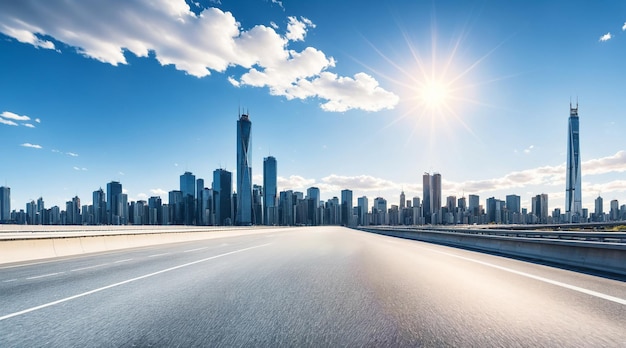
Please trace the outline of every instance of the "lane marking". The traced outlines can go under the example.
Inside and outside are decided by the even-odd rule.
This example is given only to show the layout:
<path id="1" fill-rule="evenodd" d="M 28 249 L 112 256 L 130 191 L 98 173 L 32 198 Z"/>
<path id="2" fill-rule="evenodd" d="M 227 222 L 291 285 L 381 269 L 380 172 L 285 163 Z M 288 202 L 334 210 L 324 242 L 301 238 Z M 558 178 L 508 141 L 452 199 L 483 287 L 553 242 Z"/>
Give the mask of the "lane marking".
<path id="1" fill-rule="evenodd" d="M 109 285 L 58 300 L 41 305 L 5 315 L 0 317 L 0 321 L 21 315 L 41 309 L 56 305 L 105 290 L 143 279 L 182 268 L 197 264 L 222 257 L 270 245 L 271 243 L 264 244 L 237 250 L 217 255 L 191 262 L 158 271 Z"/>
<path id="2" fill-rule="evenodd" d="M 125 262 L 131 261 L 133 260 L 132 258 L 130 259 L 119 260 L 114 262 L 115 264 Z"/>
<path id="3" fill-rule="evenodd" d="M 423 247 L 417 247 L 419 248 L 426 249 L 438 253 L 464 260 L 472 262 L 497 269 L 515 274 L 536 280 L 561 287 L 582 293 L 624 305 L 626 305 L 626 299 L 620 298 L 602 293 L 584 288 L 550 279 L 524 272 L 519 271 L 505 267 L 474 259 L 437 250 Z"/>
<path id="4" fill-rule="evenodd" d="M 200 248 L 192 249 L 183 251 L 184 253 L 197 251 L 206 249 L 209 247 L 202 247 Z"/>
<path id="5" fill-rule="evenodd" d="M 89 269 L 105 266 L 111 264 L 109 263 L 105 263 L 103 264 L 102 264 L 91 266 L 75 269 L 71 270 L 71 272 L 74 272 Z"/>
<path id="6" fill-rule="evenodd" d="M 169 253 L 160 253 L 162 254 L 157 254 L 146 256 L 149 258 L 162 256 L 171 254 Z"/>
<path id="7" fill-rule="evenodd" d="M 52 273 L 43 275 L 30 277 L 26 278 L 28 280 L 37 279 L 51 276 L 55 276 L 56 275 L 66 273 L 64 272 L 55 272 L 57 273 Z"/>
<path id="8" fill-rule="evenodd" d="M 19 279 L 8 279 L 10 280 L 5 280 L 1 282 L 6 283 L 17 281 Z"/>

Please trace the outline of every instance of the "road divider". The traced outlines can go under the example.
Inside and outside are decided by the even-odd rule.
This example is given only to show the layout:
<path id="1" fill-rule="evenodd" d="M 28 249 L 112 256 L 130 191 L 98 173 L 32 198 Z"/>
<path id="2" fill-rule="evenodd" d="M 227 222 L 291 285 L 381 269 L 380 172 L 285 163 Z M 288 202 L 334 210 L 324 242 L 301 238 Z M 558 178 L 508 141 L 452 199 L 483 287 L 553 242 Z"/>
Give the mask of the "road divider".
<path id="1" fill-rule="evenodd" d="M 471 249 L 553 263 L 578 268 L 611 273 L 626 276 L 626 244 L 622 243 L 592 242 L 588 241 L 558 240 L 516 237 L 485 235 L 456 232 L 447 232 L 432 230 L 413 230 L 385 228 L 360 227 L 358 230 L 384 235 Z"/>
<path id="2" fill-rule="evenodd" d="M 117 250 L 130 248 L 209 239 L 229 237 L 252 234 L 275 233 L 277 229 L 267 228 L 249 227 L 251 228 L 229 228 L 200 230 L 196 229 L 185 231 L 176 230 L 171 232 L 167 230 L 157 231 L 120 230 L 115 232 L 117 234 L 53 237 L 47 236 L 40 238 L 29 235 L 24 238 L 4 239 L 0 241 L 0 264 L 37 260 L 58 257 Z"/>

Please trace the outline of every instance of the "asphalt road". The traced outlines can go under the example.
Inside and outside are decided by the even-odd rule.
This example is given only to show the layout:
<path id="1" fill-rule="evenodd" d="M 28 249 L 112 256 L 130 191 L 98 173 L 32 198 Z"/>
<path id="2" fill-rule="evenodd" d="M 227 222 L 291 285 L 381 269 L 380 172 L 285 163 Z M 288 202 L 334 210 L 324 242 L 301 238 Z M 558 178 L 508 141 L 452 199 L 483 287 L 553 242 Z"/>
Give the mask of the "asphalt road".
<path id="1" fill-rule="evenodd" d="M 336 347 L 340 346 L 413 347 L 626 347 L 626 283 L 618 281 L 481 253 L 371 234 L 338 227 L 272 229 L 266 233 L 167 245 L 9 265 L 0 265 L 0 347 L 215 347 L 223 346 L 259 347 Z"/>

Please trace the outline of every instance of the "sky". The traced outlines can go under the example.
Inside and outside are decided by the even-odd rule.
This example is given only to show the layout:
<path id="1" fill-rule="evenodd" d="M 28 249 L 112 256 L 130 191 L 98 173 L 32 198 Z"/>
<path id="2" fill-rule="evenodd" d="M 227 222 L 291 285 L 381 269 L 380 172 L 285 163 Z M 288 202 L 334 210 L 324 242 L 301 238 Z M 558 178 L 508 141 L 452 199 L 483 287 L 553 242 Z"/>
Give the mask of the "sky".
<path id="1" fill-rule="evenodd" d="M 179 189 L 179 176 L 189 170 L 210 186 L 214 169 L 236 170 L 236 121 L 240 111 L 248 113 L 252 122 L 252 170 L 254 183 L 261 184 L 263 158 L 272 155 L 278 162 L 279 190 L 306 191 L 307 187 L 318 186 L 324 200 L 340 195 L 341 189 L 352 189 L 355 197 L 385 197 L 390 204 L 398 204 L 402 189 L 408 198 L 422 195 L 422 173 L 441 173 L 443 196 L 479 194 L 482 205 L 489 196 L 504 200 L 507 194 L 521 195 L 522 207 L 529 208 L 532 195 L 548 193 L 550 210 L 564 207 L 567 126 L 570 103 L 579 105 L 584 207 L 593 211 L 595 197 L 603 196 L 606 212 L 612 199 L 626 204 L 626 118 L 623 83 L 626 73 L 626 1 L 380 1 L 176 0 L 48 0 L 0 1 L 0 185 L 11 187 L 11 209 L 25 209 L 26 202 L 43 197 L 47 207 L 63 204 L 77 194 L 83 204 L 91 204 L 92 192 L 114 180 L 121 182 L 131 201 L 158 195 L 165 199 L 169 190 Z"/>

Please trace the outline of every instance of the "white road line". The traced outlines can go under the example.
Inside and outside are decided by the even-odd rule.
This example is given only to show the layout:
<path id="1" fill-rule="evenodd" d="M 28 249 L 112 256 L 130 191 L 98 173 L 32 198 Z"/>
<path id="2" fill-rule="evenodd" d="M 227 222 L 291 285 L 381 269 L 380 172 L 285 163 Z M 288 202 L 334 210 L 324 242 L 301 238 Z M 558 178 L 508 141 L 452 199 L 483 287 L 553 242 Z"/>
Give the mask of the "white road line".
<path id="1" fill-rule="evenodd" d="M 202 247 L 200 248 L 192 249 L 183 251 L 184 253 L 197 251 L 206 249 L 209 247 Z"/>
<path id="2" fill-rule="evenodd" d="M 115 261 L 114 263 L 117 264 L 115 263 L 119 263 L 131 261 L 134 259 L 130 258 L 132 259 L 127 259 Z"/>
<path id="3" fill-rule="evenodd" d="M 21 315 L 41 309 L 52 306 L 82 297 L 102 291 L 146 278 L 193 265 L 215 259 L 225 256 L 242 252 L 257 248 L 264 247 L 269 245 L 272 243 L 267 243 L 265 244 L 259 245 L 229 252 L 213 256 L 195 261 L 165 269 L 155 272 L 116 283 L 89 291 L 48 303 L 9 314 L 0 317 L 0 321 Z"/>
<path id="4" fill-rule="evenodd" d="M 478 260 L 445 252 L 429 248 L 419 247 L 420 248 L 429 250 L 438 253 L 464 260 L 512 273 L 522 276 L 540 281 L 589 295 L 599 298 L 614 302 L 619 304 L 626 305 L 626 299 L 616 297 L 584 288 L 550 279 L 520 271 Z"/>
<path id="5" fill-rule="evenodd" d="M 10 280 L 5 280 L 1 282 L 6 283 L 17 281 L 19 279 L 8 279 Z"/>
<path id="6" fill-rule="evenodd" d="M 26 278 L 28 280 L 36 279 L 41 278 L 52 276 L 65 273 L 66 272 L 55 272 L 57 273 L 52 273 L 43 275 L 30 277 Z"/>
<path id="7" fill-rule="evenodd" d="M 162 256 L 170 254 L 171 253 L 160 253 L 162 254 L 156 254 L 147 256 L 148 258 L 149 256 L 149 258 Z"/>
<path id="8" fill-rule="evenodd" d="M 111 264 L 109 263 L 103 263 L 105 264 L 101 264 L 85 267 L 71 270 L 71 272 L 81 271 L 83 270 L 95 268 L 105 266 Z"/>

